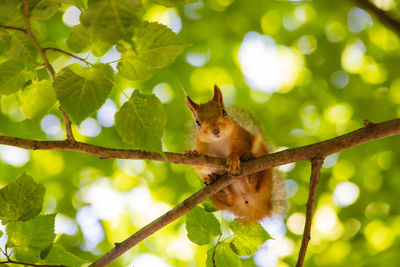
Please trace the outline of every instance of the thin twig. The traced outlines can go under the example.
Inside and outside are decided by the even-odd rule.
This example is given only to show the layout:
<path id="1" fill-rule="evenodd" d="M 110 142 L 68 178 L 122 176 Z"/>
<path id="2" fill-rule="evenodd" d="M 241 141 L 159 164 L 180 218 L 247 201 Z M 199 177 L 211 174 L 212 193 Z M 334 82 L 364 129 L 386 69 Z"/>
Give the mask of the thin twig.
<path id="1" fill-rule="evenodd" d="M 53 51 L 61 53 L 74 58 L 79 60 L 87 64 L 88 65 L 93 65 L 93 64 L 89 62 L 85 59 L 68 52 L 61 49 L 50 47 L 46 47 L 48 48 L 43 48 L 44 51 Z"/>
<path id="2" fill-rule="evenodd" d="M 387 24 L 397 31 L 399 35 L 400 33 L 400 22 L 395 19 L 385 11 L 379 8 L 369 1 L 367 0 L 352 0 L 356 5 L 375 14 L 375 15 L 382 23 Z"/>
<path id="3" fill-rule="evenodd" d="M 26 28 L 26 34 L 34 45 L 40 54 L 44 63 L 46 69 L 51 78 L 54 79 L 55 75 L 55 72 L 52 66 L 49 62 L 44 50 L 43 49 L 40 45 L 36 38 L 34 36 L 31 29 L 30 14 L 28 0 L 23 0 L 25 18 Z"/>
<path id="4" fill-rule="evenodd" d="M 320 177 L 320 171 L 324 160 L 319 158 L 311 160 L 312 166 L 311 175 L 310 179 L 309 194 L 308 200 L 306 206 L 306 218 L 303 235 L 301 245 L 297 262 L 296 267 L 302 267 L 306 253 L 309 242 L 311 238 L 310 231 L 311 233 L 311 228 L 313 212 L 316 195 L 318 182 Z"/>
<path id="5" fill-rule="evenodd" d="M 46 54 L 45 49 L 41 47 L 41 46 L 33 34 L 31 28 L 30 14 L 28 0 L 23 0 L 24 12 L 25 18 L 26 30 L 24 31 L 36 48 L 41 56 L 42 59 L 44 63 L 46 69 L 52 80 L 54 80 L 55 76 L 55 72 L 54 69 L 51 64 L 50 64 Z M 75 141 L 74 140 L 73 135 L 72 136 L 71 124 L 67 114 L 64 109 L 63 110 L 61 106 L 60 109 L 63 115 L 65 122 L 66 125 L 67 139 L 66 141 L 70 143 Z"/>
<path id="6" fill-rule="evenodd" d="M 11 30 L 20 31 L 24 33 L 26 33 L 26 30 L 22 28 L 10 26 L 2 25 L 0 25 L 0 29 L 1 28 L 8 30 Z"/>
<path id="7" fill-rule="evenodd" d="M 43 267 L 67 267 L 64 265 L 45 265 L 37 264 L 33 264 L 22 262 L 14 261 L 10 259 L 6 260 L 8 261 L 4 261 L 0 262 L 0 266 L 2 264 L 13 264 L 26 266 Z"/>
<path id="8" fill-rule="evenodd" d="M 65 110 L 60 106 L 59 109 L 62 112 L 65 123 L 67 139 L 65 140 L 71 142 L 69 143 L 74 143 L 75 141 L 72 131 L 71 124 L 71 122 Z"/>

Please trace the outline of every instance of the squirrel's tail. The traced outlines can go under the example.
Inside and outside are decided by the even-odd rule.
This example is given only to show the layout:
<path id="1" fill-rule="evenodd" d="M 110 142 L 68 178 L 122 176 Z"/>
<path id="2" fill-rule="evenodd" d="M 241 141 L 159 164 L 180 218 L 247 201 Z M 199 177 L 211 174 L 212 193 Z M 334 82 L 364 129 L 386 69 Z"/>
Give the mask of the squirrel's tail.
<path id="1" fill-rule="evenodd" d="M 271 198 L 272 207 L 271 214 L 272 216 L 277 215 L 284 215 L 287 209 L 288 205 L 285 187 L 283 181 L 283 176 L 282 172 L 281 172 L 275 168 L 273 171 L 273 183 L 271 193 L 272 191 Z"/>

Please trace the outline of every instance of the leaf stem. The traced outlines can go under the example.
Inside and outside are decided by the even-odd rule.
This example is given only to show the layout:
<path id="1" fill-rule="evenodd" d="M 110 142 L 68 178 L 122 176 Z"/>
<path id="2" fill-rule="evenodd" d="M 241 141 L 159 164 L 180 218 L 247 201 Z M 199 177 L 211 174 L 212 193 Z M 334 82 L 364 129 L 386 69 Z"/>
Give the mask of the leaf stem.
<path id="1" fill-rule="evenodd" d="M 93 65 L 93 64 L 89 62 L 85 59 L 75 55 L 69 52 L 65 51 L 61 49 L 50 47 L 46 47 L 48 48 L 43 48 L 44 51 L 53 51 L 61 53 L 74 58 L 79 60 L 85 63 L 90 66 Z"/>
<path id="2" fill-rule="evenodd" d="M 8 30 L 12 30 L 19 31 L 25 33 L 26 33 L 26 30 L 22 28 L 10 26 L 2 25 L 0 25 L 0 29 L 1 28 Z"/>

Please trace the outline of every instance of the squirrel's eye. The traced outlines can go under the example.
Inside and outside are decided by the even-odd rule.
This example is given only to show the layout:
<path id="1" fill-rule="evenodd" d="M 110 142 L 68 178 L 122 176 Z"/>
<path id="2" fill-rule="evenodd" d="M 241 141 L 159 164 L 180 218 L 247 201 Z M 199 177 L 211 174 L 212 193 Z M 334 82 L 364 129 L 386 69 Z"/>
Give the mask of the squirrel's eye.
<path id="1" fill-rule="evenodd" d="M 196 119 L 196 121 L 195 121 L 197 126 L 200 126 L 201 125 L 199 121 Z"/>
<path id="2" fill-rule="evenodd" d="M 224 108 L 222 111 L 222 115 L 225 116 L 228 114 L 226 112 Z"/>

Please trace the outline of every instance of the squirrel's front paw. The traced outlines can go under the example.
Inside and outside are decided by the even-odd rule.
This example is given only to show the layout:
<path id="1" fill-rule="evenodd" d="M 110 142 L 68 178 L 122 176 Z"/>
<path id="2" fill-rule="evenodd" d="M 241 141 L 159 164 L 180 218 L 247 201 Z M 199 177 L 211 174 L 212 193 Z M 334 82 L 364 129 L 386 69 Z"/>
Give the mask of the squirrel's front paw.
<path id="1" fill-rule="evenodd" d="M 226 162 L 228 170 L 228 173 L 233 174 L 238 174 L 240 169 L 240 157 L 236 155 L 229 155 L 227 158 Z"/>
<path id="2" fill-rule="evenodd" d="M 196 150 L 185 150 L 184 153 L 185 156 L 189 157 L 193 157 L 198 156 L 200 155 L 198 151 Z"/>
<path id="3" fill-rule="evenodd" d="M 253 154 L 254 153 L 249 152 L 245 152 L 240 158 L 240 160 L 245 161 L 252 159 L 253 159 L 255 158 Z"/>
<path id="4" fill-rule="evenodd" d="M 205 186 L 207 186 L 211 184 L 216 180 L 219 175 L 215 173 L 212 173 L 208 175 L 204 178 L 203 177 L 203 182 Z"/>

